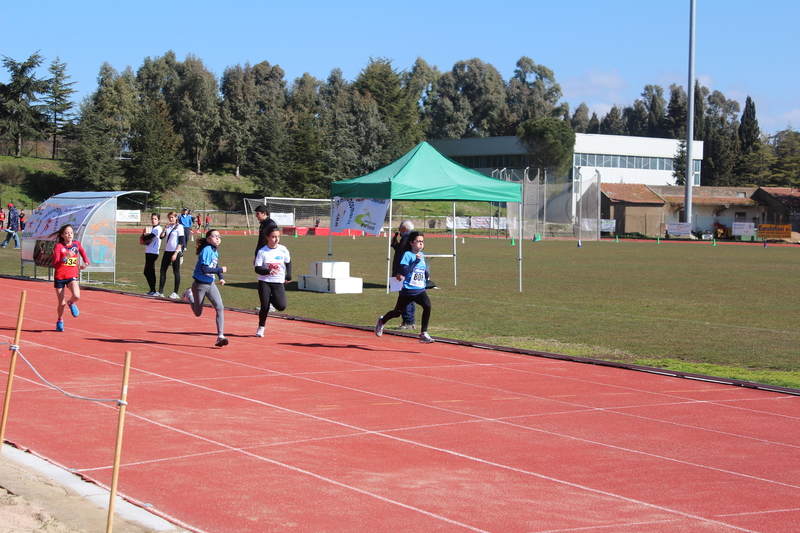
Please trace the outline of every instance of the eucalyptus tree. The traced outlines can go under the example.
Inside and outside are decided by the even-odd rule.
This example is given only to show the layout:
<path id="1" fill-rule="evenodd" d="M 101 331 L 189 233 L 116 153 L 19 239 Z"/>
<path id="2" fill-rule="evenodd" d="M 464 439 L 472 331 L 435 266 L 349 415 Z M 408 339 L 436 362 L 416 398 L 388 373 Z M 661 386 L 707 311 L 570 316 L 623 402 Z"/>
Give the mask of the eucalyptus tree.
<path id="1" fill-rule="evenodd" d="M 431 126 L 428 134 L 428 138 L 459 138 L 495 136 L 506 133 L 505 128 L 510 114 L 505 95 L 505 87 L 502 77 L 494 66 L 476 58 L 457 62 L 452 69 L 441 76 L 437 89 L 436 99 L 431 106 Z"/>
<path id="2" fill-rule="evenodd" d="M 589 108 L 583 101 L 576 109 L 571 118 L 570 123 L 575 133 L 590 133 L 588 130 L 590 125 Z M 596 120 L 596 113 L 594 117 Z"/>
<path id="3" fill-rule="evenodd" d="M 57 159 L 57 142 L 58 136 L 64 134 L 64 127 L 70 120 L 70 111 L 75 107 L 70 97 L 76 92 L 72 87 L 76 82 L 67 81 L 72 77 L 66 74 L 66 70 L 67 64 L 61 62 L 57 56 L 50 65 L 48 70 L 52 76 L 49 81 L 49 89 L 43 99 L 47 106 L 48 114 L 50 118 L 51 131 L 53 139 L 52 159 Z"/>
<path id="4" fill-rule="evenodd" d="M 179 155 L 181 140 L 174 130 L 166 103 L 160 98 L 145 98 L 142 102 L 142 107 L 132 124 L 131 130 L 129 159 L 125 167 L 125 186 L 132 189 L 142 189 L 150 191 L 154 199 L 158 199 L 162 192 L 180 185 L 183 170 Z"/>
<path id="5" fill-rule="evenodd" d="M 618 106 L 615 104 L 603 118 L 600 124 L 600 128 L 599 133 L 609 135 L 625 135 L 626 133 L 625 121 L 623 119 L 622 113 Z"/>
<path id="6" fill-rule="evenodd" d="M 428 132 L 430 125 L 430 108 L 436 94 L 439 80 L 442 74 L 436 66 L 431 67 L 424 59 L 418 57 L 404 81 L 404 85 L 419 104 L 418 109 L 419 116 L 418 125 L 420 133 L 424 137 Z"/>
<path id="7" fill-rule="evenodd" d="M 139 109 L 139 96 L 136 79 L 129 66 L 119 74 L 107 61 L 101 66 L 98 78 L 98 89 L 90 96 L 92 104 L 90 108 L 84 107 L 82 113 L 89 109 L 93 115 L 92 122 L 99 121 L 98 127 L 112 139 L 117 148 L 117 157 L 122 157 L 127 148 L 132 123 Z"/>
<path id="8" fill-rule="evenodd" d="M 662 87 L 658 85 L 646 85 L 641 95 L 643 104 L 647 112 L 647 125 L 645 135 L 649 137 L 663 138 L 667 137 L 666 126 L 666 101 L 664 98 L 664 91 Z"/>
<path id="9" fill-rule="evenodd" d="M 164 99 L 172 115 L 172 109 L 178 96 L 178 88 L 180 84 L 180 76 L 178 70 L 180 62 L 176 58 L 175 53 L 170 50 L 162 56 L 153 58 L 147 57 L 136 72 L 137 84 L 143 96 L 147 98 L 159 98 Z"/>
<path id="10" fill-rule="evenodd" d="M 354 88 L 363 96 L 369 95 L 377 105 L 382 121 L 389 126 L 391 134 L 388 145 L 384 147 L 391 159 L 398 157 L 409 150 L 423 138 L 423 133 L 420 127 L 420 117 L 418 103 L 422 93 L 416 91 L 417 87 L 404 83 L 408 78 L 405 73 L 393 68 L 391 59 L 381 58 L 370 58 L 369 63 L 359 74 L 353 84 Z"/>
<path id="11" fill-rule="evenodd" d="M 517 61 L 513 77 L 509 81 L 506 87 L 506 96 L 510 112 L 518 124 L 530 119 L 546 117 L 558 117 L 564 114 L 566 104 L 558 104 L 563 95 L 560 85 L 556 82 L 554 72 L 545 66 L 536 64 L 531 58 L 524 56 Z"/>
<path id="12" fill-rule="evenodd" d="M 544 117 L 523 122 L 518 129 L 517 136 L 521 144 L 539 169 L 549 172 L 557 177 L 562 176 L 571 165 L 575 143 L 575 133 L 567 122 L 553 117 Z"/>
<path id="13" fill-rule="evenodd" d="M 250 65 L 246 64 L 243 68 L 241 65 L 226 68 L 223 73 L 220 87 L 223 99 L 221 105 L 220 122 L 225 151 L 233 160 L 235 168 L 234 174 L 238 177 L 240 173 L 240 167 L 255 139 L 256 97 L 256 89 Z"/>
<path id="14" fill-rule="evenodd" d="M 45 95 L 49 89 L 49 80 L 40 79 L 36 76 L 35 71 L 43 61 L 43 57 L 37 52 L 29 57 L 26 61 L 18 62 L 6 56 L 2 60 L 3 65 L 9 72 L 11 81 L 7 84 L 0 83 L 0 134 L 4 137 L 13 141 L 15 156 L 19 158 L 22 154 L 22 142 L 26 139 L 40 140 L 46 137 L 45 131 L 47 122 L 46 107 L 40 103 L 40 96 Z"/>
<path id="15" fill-rule="evenodd" d="M 631 106 L 625 107 L 622 114 L 626 135 L 646 137 L 648 133 L 648 111 L 643 101 L 637 98 Z"/>
<path id="16" fill-rule="evenodd" d="M 217 79 L 204 65 L 201 59 L 189 54 L 184 61 L 178 64 L 176 69 L 180 77 L 173 109 L 173 120 L 178 134 L 182 137 L 185 156 L 193 163 L 196 173 L 201 173 L 201 166 L 210 153 L 216 149 L 220 134 L 220 99 Z"/>
<path id="17" fill-rule="evenodd" d="M 670 138 L 675 139 L 683 139 L 685 142 L 688 113 L 687 95 L 683 87 L 673 83 L 670 87 L 670 95 L 665 122 L 666 131 Z"/>
<path id="18" fill-rule="evenodd" d="M 61 164 L 64 169 L 64 190 L 119 190 L 123 176 L 121 162 L 119 156 L 119 145 L 115 136 L 115 132 L 110 130 L 107 118 L 99 109 L 98 105 L 92 97 L 86 97 L 80 107 L 78 121 L 73 133 L 76 143 L 65 150 Z"/>
<path id="19" fill-rule="evenodd" d="M 289 131 L 288 104 L 288 96 L 283 69 L 277 65 L 272 66 L 269 62 L 263 61 L 253 66 L 245 75 L 245 86 L 252 86 L 254 102 L 254 114 L 252 124 L 252 140 L 242 162 L 242 172 L 254 182 L 264 194 L 279 195 L 285 192 L 285 179 L 291 155 L 291 140 Z"/>
<path id="20" fill-rule="evenodd" d="M 771 170 L 774 185 L 796 188 L 800 188 L 800 132 L 795 131 L 791 128 L 777 132 L 772 138 L 771 144 L 774 151 L 775 157 Z"/>
<path id="21" fill-rule="evenodd" d="M 352 85 L 344 81 L 340 69 L 333 69 L 322 91 L 323 110 L 320 116 L 320 127 L 323 133 L 321 156 L 326 173 L 325 178 L 326 182 L 356 177 L 374 171 L 390 161 L 387 155 L 391 135 L 390 126 L 384 122 L 377 104 L 370 94 L 363 94 Z M 327 187 L 331 183 L 321 183 L 320 187 Z"/>
<path id="22" fill-rule="evenodd" d="M 321 89 L 322 82 L 305 72 L 302 77 L 295 79 L 289 92 L 287 114 L 290 142 L 288 153 L 288 166 L 283 183 L 283 190 L 294 195 L 304 197 L 326 197 L 330 192 L 321 185 L 325 171 L 321 163 L 322 140 L 319 119 L 322 109 Z"/>

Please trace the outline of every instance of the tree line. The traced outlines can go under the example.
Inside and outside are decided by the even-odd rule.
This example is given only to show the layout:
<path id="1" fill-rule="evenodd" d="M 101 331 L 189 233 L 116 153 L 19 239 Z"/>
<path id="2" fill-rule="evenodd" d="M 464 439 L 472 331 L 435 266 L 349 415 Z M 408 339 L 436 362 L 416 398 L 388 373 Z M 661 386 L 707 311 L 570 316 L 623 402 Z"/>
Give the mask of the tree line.
<path id="1" fill-rule="evenodd" d="M 537 141 L 551 139 L 550 152 L 569 142 L 571 132 L 686 139 L 687 92 L 677 84 L 670 85 L 668 97 L 659 85 L 646 85 L 640 97 L 627 107 L 614 106 L 601 118 L 583 102 L 572 112 L 551 69 L 521 56 L 511 79 L 506 82 L 495 67 L 476 58 L 459 62 L 443 73 L 419 57 L 409 70 L 399 70 L 387 58 L 371 58 L 353 82 L 345 79 L 337 68 L 323 81 L 307 73 L 288 84 L 280 66 L 264 62 L 226 67 L 219 79 L 191 53 L 181 62 L 171 50 L 162 56 L 146 58 L 135 72 L 129 66 L 119 72 L 107 63 L 100 67 L 96 90 L 76 106 L 65 65 L 58 58 L 50 64 L 48 79 L 35 76 L 43 60 L 38 51 L 22 64 L 4 56 L 3 64 L 10 74 L 10 83 L 0 85 L 0 136 L 7 150 L 19 156 L 25 141 L 53 138 L 53 158 L 58 137 L 75 140 L 63 153 L 64 190 L 143 188 L 157 194 L 178 185 L 187 166 L 199 174 L 208 168 L 228 165 L 236 175 L 245 175 L 262 193 L 275 196 L 328 197 L 331 182 L 363 175 L 389 163 L 423 140 L 517 135 L 540 166 L 558 165 L 535 151 Z M 705 142 L 701 184 L 721 186 L 800 186 L 800 135 L 790 128 L 768 137 L 759 130 L 754 102 L 748 97 L 742 112 L 739 103 L 696 83 L 694 138 Z M 683 165 L 676 153 L 676 179 L 681 182 Z"/>

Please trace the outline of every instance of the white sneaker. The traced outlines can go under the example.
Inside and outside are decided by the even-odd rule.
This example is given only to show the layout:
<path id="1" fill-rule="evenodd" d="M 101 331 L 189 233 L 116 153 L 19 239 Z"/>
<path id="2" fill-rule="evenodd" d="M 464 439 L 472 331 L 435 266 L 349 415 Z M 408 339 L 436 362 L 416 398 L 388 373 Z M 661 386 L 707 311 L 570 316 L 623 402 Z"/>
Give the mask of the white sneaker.
<path id="1" fill-rule="evenodd" d="M 276 311 L 275 307 L 271 304 L 270 305 L 269 311 L 272 312 L 276 312 Z"/>
<path id="2" fill-rule="evenodd" d="M 191 287 L 186 289 L 181 297 L 181 298 L 184 302 L 191 303 L 193 302 L 193 294 L 192 292 Z"/>
<path id="3" fill-rule="evenodd" d="M 383 333 L 385 325 L 383 324 L 382 319 L 384 317 L 380 316 L 378 320 L 375 327 L 374 331 L 376 335 L 376 336 L 381 337 Z"/>
<path id="4" fill-rule="evenodd" d="M 263 326 L 259 326 L 255 335 L 257 337 L 264 337 L 265 327 Z"/>
<path id="5" fill-rule="evenodd" d="M 219 336 L 215 344 L 215 346 L 219 347 L 223 347 L 229 344 L 229 342 L 227 338 L 223 336 Z"/>
<path id="6" fill-rule="evenodd" d="M 419 343 L 423 344 L 427 344 L 435 342 L 430 336 L 427 332 L 422 332 L 419 337 Z"/>
<path id="7" fill-rule="evenodd" d="M 170 294 L 169 298 L 172 299 L 181 299 L 181 297 L 175 292 L 174 292 Z"/>

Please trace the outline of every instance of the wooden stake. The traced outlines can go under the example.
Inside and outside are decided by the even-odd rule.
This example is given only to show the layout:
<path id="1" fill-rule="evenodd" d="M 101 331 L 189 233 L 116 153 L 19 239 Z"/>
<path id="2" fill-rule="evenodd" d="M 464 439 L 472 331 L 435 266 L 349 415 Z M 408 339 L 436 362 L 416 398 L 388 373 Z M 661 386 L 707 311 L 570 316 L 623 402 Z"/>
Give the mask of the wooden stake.
<path id="1" fill-rule="evenodd" d="M 118 425 L 115 453 L 110 494 L 110 498 L 106 533 L 111 533 L 113 529 L 113 522 L 119 470 L 124 423 L 127 401 L 128 381 L 129 377 L 131 352 L 126 350 L 123 376 L 122 389 L 120 399 Z"/>
<path id="2" fill-rule="evenodd" d="M 20 301 L 17 323 L 13 344 L 10 362 L 9 372 L 7 380 L 7 385 L 2 413 L 0 420 L 0 453 L 2 453 L 2 446 L 9 409 L 11 392 L 12 388 L 18 350 L 14 348 L 19 346 L 20 337 L 27 291 L 22 291 Z"/>

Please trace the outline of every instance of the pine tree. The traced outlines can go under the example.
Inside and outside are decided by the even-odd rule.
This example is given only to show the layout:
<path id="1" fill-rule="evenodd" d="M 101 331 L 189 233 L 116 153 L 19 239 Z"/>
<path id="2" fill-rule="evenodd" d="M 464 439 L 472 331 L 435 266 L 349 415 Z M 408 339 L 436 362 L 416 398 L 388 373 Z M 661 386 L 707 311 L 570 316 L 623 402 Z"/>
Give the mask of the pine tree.
<path id="1" fill-rule="evenodd" d="M 0 83 L 0 133 L 3 137 L 12 139 L 15 145 L 15 155 L 19 158 L 22 154 L 22 142 L 26 139 L 40 140 L 46 137 L 45 133 L 47 121 L 45 106 L 37 104 L 40 100 L 39 96 L 45 94 L 49 87 L 48 81 L 37 78 L 34 71 L 44 59 L 37 51 L 21 64 L 4 55 L 2 64 L 10 72 L 10 83 L 4 84 Z"/>
<path id="2" fill-rule="evenodd" d="M 71 88 L 77 82 L 69 82 L 70 76 L 66 74 L 66 63 L 61 63 L 57 56 L 48 69 L 52 77 L 50 80 L 49 89 L 44 99 L 47 105 L 51 122 L 51 130 L 53 138 L 52 159 L 57 159 L 57 140 L 59 135 L 63 134 L 64 125 L 70 121 L 70 111 L 74 107 L 74 103 L 70 100 L 70 96 L 77 91 Z"/>

